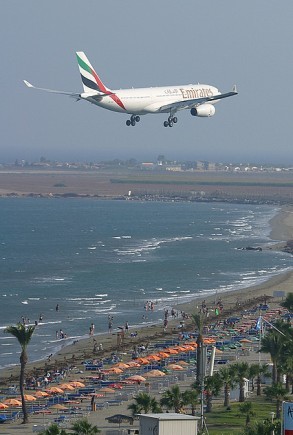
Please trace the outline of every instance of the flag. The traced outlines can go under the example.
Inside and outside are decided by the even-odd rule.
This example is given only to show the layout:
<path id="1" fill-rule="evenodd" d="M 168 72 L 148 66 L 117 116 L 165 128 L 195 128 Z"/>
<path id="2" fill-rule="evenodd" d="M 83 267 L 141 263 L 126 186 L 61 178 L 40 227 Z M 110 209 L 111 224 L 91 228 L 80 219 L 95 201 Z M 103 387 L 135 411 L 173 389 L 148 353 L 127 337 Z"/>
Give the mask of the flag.
<path id="1" fill-rule="evenodd" d="M 262 326 L 262 319 L 260 315 L 257 321 L 255 329 L 260 330 Z"/>

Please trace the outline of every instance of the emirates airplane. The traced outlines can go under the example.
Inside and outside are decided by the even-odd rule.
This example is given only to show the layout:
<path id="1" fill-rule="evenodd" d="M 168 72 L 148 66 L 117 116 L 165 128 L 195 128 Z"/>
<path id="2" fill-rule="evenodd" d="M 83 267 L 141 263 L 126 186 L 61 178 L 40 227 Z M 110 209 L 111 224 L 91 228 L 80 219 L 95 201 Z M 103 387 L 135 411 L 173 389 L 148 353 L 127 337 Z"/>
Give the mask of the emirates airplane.
<path id="1" fill-rule="evenodd" d="M 232 92 L 220 93 L 216 87 L 203 84 L 196 84 L 173 86 L 123 89 L 117 90 L 112 90 L 105 86 L 95 71 L 84 52 L 76 52 L 77 59 L 83 85 L 84 92 L 80 93 L 74 93 L 36 87 L 24 79 L 24 82 L 28 87 L 53 93 L 67 95 L 77 100 L 84 100 L 105 109 L 131 115 L 126 122 L 126 126 L 135 126 L 140 120 L 140 115 L 164 113 L 169 114 L 168 119 L 164 121 L 164 127 L 172 127 L 178 120 L 176 113 L 181 110 L 185 109 L 189 109 L 192 116 L 203 117 L 212 117 L 215 113 L 215 109 L 214 104 L 225 98 L 237 95 L 236 86 L 233 86 Z"/>

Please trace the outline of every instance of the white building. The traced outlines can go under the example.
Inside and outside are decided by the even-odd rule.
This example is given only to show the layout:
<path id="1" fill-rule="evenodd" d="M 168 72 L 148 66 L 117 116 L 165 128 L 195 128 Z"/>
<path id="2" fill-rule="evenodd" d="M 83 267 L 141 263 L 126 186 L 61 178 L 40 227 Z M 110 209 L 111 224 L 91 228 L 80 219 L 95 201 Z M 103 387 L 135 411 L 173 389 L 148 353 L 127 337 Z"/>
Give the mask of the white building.
<path id="1" fill-rule="evenodd" d="M 139 434 L 142 435 L 197 435 L 197 425 L 200 418 L 194 416 L 182 414 L 172 413 L 161 413 L 157 414 L 139 414 L 140 427 Z"/>

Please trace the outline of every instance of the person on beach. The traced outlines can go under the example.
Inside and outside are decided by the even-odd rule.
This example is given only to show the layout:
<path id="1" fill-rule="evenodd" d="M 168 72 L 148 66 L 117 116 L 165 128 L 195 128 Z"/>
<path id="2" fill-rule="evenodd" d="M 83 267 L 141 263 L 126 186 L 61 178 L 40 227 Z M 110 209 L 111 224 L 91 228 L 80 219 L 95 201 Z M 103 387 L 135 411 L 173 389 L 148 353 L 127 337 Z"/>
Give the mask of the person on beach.
<path id="1" fill-rule="evenodd" d="M 125 333 L 128 334 L 129 326 L 128 322 L 126 320 L 125 325 Z"/>
<path id="2" fill-rule="evenodd" d="M 108 330 L 110 334 L 112 332 L 113 324 L 111 320 L 110 320 L 108 324 Z"/>
<path id="3" fill-rule="evenodd" d="M 60 311 L 59 310 L 59 304 L 57 304 L 55 310 L 56 308 L 56 312 Z"/>

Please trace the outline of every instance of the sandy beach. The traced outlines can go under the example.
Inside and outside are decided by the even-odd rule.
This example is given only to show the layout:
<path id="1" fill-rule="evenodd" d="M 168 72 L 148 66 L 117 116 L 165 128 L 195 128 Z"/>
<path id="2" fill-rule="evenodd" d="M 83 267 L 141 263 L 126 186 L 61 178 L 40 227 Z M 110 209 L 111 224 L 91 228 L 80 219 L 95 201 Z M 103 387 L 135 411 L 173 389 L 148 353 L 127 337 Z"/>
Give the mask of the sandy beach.
<path id="1" fill-rule="evenodd" d="M 114 353 L 119 354 L 123 361 L 129 360 L 133 346 L 143 345 L 172 337 L 178 337 L 178 326 L 181 319 L 169 320 L 167 331 L 163 331 L 163 325 L 152 325 L 146 328 L 140 328 L 136 337 L 131 337 L 131 328 L 122 343 L 117 333 L 105 334 L 78 341 L 74 344 L 65 347 L 55 355 L 53 355 L 50 361 L 41 361 L 27 364 L 26 374 L 41 373 L 50 370 L 57 370 L 63 367 L 71 368 L 67 373 L 66 381 L 76 379 L 85 376 L 83 362 L 94 358 L 98 360 Z M 228 316 L 241 310 L 255 306 L 261 302 L 269 302 L 270 306 L 277 307 L 282 298 L 276 296 L 277 292 L 281 292 L 285 295 L 293 290 L 293 271 L 277 276 L 259 285 L 237 291 L 229 291 L 220 295 L 223 306 L 222 318 Z M 272 240 L 281 242 L 293 239 L 293 209 L 289 207 L 283 207 L 280 212 L 271 222 L 271 236 Z M 110 409 L 98 411 L 89 415 L 90 421 L 101 428 L 117 428 L 117 425 L 105 424 L 105 416 L 117 413 L 123 413 L 130 414 L 126 407 L 132 402 L 128 401 L 118 406 L 114 406 Z M 16 385 L 20 367 L 11 367 L 0 371 L 0 389 L 12 384 Z M 192 303 L 181 305 L 174 308 L 188 314 L 197 313 L 202 301 L 198 297 Z M 38 424 L 41 420 L 41 416 L 32 416 L 28 425 L 21 427 L 24 434 L 32 433 L 32 424 Z M 20 428 L 19 422 L 2 425 L 0 433 L 7 434 L 14 433 L 14 429 Z M 213 314 L 216 302 L 216 294 L 204 299 Z M 193 331 L 193 326 L 190 318 L 184 321 L 185 331 Z M 103 350 L 93 353 L 96 342 L 103 345 Z M 283 247 L 284 243 L 276 243 L 277 248 Z M 187 379 L 187 386 L 193 381 Z M 212 313 L 210 319 L 211 323 L 213 319 Z M 270 249 L 275 248 L 270 245 Z"/>

